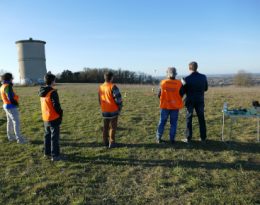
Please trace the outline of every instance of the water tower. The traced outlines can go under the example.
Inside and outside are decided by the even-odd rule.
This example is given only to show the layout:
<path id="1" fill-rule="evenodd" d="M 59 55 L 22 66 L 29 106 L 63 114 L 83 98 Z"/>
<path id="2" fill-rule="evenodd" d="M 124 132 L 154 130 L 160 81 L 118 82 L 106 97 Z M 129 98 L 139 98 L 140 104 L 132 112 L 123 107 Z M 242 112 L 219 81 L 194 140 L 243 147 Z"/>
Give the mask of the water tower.
<path id="1" fill-rule="evenodd" d="M 17 46 L 18 50 L 19 74 L 20 72 L 20 82 L 22 85 L 39 84 L 43 83 L 44 76 L 47 72 L 46 67 L 45 50 L 45 46 L 46 42 L 44 41 L 38 40 L 34 40 L 31 38 L 28 40 L 23 40 L 17 41 L 15 42 Z"/>

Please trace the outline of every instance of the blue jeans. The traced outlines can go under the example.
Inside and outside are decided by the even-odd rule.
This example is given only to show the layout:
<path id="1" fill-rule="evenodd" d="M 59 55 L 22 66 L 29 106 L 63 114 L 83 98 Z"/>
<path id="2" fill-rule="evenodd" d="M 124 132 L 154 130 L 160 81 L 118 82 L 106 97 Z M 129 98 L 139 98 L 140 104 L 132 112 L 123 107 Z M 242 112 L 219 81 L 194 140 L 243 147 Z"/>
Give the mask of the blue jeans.
<path id="1" fill-rule="evenodd" d="M 170 131 L 169 136 L 171 141 L 174 141 L 175 139 L 176 132 L 177 126 L 178 116 L 179 110 L 175 110 L 161 109 L 160 112 L 160 119 L 158 127 L 156 136 L 158 140 L 161 139 L 164 131 L 164 128 L 167 122 L 168 117 L 170 114 Z"/>

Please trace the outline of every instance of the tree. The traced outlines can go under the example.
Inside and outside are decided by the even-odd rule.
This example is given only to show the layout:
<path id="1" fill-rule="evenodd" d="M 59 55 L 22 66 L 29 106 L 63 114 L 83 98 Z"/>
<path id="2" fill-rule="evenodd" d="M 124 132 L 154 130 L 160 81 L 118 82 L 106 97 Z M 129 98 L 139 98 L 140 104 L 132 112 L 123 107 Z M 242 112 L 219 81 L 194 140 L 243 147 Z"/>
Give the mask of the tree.
<path id="1" fill-rule="evenodd" d="M 234 85 L 239 86 L 251 86 L 253 85 L 252 78 L 251 74 L 246 72 L 247 71 L 241 70 L 234 76 L 233 83 Z"/>

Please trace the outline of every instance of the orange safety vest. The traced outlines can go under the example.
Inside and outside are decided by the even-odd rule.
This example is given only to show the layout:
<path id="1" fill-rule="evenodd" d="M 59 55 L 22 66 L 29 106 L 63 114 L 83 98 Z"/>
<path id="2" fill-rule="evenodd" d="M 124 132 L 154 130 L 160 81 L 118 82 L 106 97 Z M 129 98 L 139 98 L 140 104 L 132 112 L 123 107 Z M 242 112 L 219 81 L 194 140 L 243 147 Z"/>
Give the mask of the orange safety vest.
<path id="1" fill-rule="evenodd" d="M 180 89 L 182 85 L 181 81 L 179 80 L 166 79 L 161 81 L 161 87 L 160 104 L 160 108 L 163 109 L 180 109 L 183 107 L 183 103 L 182 98 L 179 93 Z"/>
<path id="2" fill-rule="evenodd" d="M 58 119 L 60 116 L 55 110 L 52 103 L 51 98 L 51 93 L 55 91 L 56 90 L 51 90 L 50 93 L 49 91 L 45 97 L 41 97 L 40 99 L 41 103 L 42 117 L 43 121 L 52 121 Z"/>
<path id="3" fill-rule="evenodd" d="M 12 104 L 8 98 L 8 96 L 5 92 L 6 87 L 10 86 L 9 85 L 8 83 L 4 83 L 1 87 L 0 91 L 1 89 L 1 97 L 3 101 L 3 104 Z M 20 97 L 16 95 L 14 91 L 13 90 L 14 94 L 14 98 L 13 96 L 14 100 L 16 100 L 18 103 L 19 98 Z"/>
<path id="4" fill-rule="evenodd" d="M 100 85 L 99 90 L 99 95 L 100 99 L 101 107 L 102 112 L 115 112 L 119 110 L 118 106 L 115 102 L 114 97 L 113 99 L 112 89 L 114 85 L 114 84 L 107 82 L 103 83 L 105 84 Z"/>

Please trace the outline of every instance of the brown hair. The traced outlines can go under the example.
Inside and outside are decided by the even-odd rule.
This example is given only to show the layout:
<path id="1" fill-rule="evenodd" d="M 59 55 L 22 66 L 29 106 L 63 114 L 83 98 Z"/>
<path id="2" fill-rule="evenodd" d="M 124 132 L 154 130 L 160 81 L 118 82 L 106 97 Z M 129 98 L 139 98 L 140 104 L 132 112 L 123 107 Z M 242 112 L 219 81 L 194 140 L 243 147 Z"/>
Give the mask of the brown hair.
<path id="1" fill-rule="evenodd" d="M 189 69 L 193 71 L 197 71 L 198 67 L 198 66 L 197 62 L 193 61 L 194 62 L 189 63 Z"/>
<path id="2" fill-rule="evenodd" d="M 111 81 L 113 77 L 113 73 L 110 71 L 104 74 L 104 78 L 106 82 L 110 82 Z"/>

